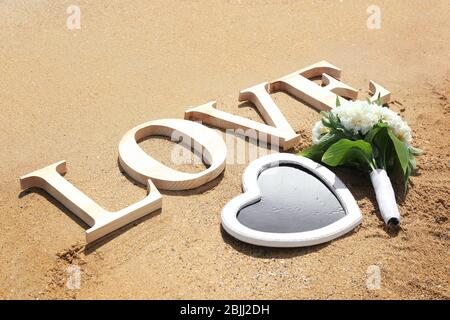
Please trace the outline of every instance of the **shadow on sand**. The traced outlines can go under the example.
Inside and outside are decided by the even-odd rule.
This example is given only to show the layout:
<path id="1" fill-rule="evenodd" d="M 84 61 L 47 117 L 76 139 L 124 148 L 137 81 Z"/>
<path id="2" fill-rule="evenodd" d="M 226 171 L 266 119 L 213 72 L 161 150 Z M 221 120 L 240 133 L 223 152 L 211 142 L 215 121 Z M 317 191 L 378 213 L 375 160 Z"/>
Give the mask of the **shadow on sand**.
<path id="1" fill-rule="evenodd" d="M 280 248 L 266 247 L 249 244 L 236 239 L 227 233 L 221 225 L 220 229 L 223 240 L 234 249 L 239 252 L 246 255 L 251 256 L 255 258 L 274 259 L 284 259 L 302 256 L 317 252 L 324 248 L 328 246 L 332 241 L 321 244 L 306 247 L 288 248 Z M 356 231 L 352 229 L 352 231 L 342 236 L 335 240 L 337 240 L 351 236 Z"/>
<path id="2" fill-rule="evenodd" d="M 85 245 L 84 250 L 84 254 L 90 254 L 110 241 L 116 238 L 127 231 L 141 223 L 162 213 L 160 208 L 116 230 L 89 244 Z M 82 228 L 86 230 L 91 227 L 73 213 L 47 192 L 39 188 L 31 188 L 21 192 L 18 197 L 20 199 L 32 193 L 38 194 L 47 200 L 64 213 Z"/>

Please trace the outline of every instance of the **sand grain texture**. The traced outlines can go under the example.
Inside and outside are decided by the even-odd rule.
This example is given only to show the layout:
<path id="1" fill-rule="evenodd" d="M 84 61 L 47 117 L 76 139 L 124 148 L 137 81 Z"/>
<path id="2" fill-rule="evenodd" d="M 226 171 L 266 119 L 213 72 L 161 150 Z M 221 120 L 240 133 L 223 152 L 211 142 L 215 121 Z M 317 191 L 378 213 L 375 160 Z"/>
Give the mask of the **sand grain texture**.
<path id="1" fill-rule="evenodd" d="M 0 166 L 0 299 L 137 298 L 321 298 L 414 298 L 449 299 L 449 280 L 450 132 L 450 42 L 449 1 L 377 1 L 382 13 L 382 29 L 369 31 L 366 26 L 368 1 L 236 1 L 81 1 L 77 2 L 82 11 L 81 30 L 66 29 L 66 9 L 70 1 L 1 1 L 0 6 L 0 143 L 2 147 Z M 220 109 L 259 120 L 257 113 L 248 106 L 238 107 L 237 97 L 239 90 L 273 79 L 320 60 L 326 60 L 342 68 L 344 81 L 366 94 L 370 78 L 391 90 L 396 101 L 389 106 L 404 115 L 414 132 L 415 144 L 426 151 L 418 160 L 419 170 L 404 201 L 398 191 L 402 221 L 401 231 L 395 234 L 384 229 L 368 177 L 344 169 L 334 170 L 353 192 L 363 213 L 362 225 L 346 236 L 330 243 L 313 247 L 286 250 L 261 248 L 241 243 L 228 236 L 220 229 L 220 212 L 225 203 L 241 192 L 241 175 L 246 165 L 228 165 L 224 174 L 208 184 L 195 190 L 180 192 L 163 192 L 163 209 L 88 248 L 84 247 L 84 224 L 42 191 L 21 193 L 18 180 L 21 175 L 63 159 L 68 163 L 67 179 L 107 209 L 115 210 L 141 199 L 145 194 L 145 189 L 130 182 L 120 171 L 117 164 L 118 143 L 123 134 L 135 125 L 157 118 L 182 118 L 186 108 L 216 99 Z M 303 135 L 302 149 L 309 144 L 311 127 L 319 118 L 319 114 L 281 92 L 273 96 L 294 129 Z M 152 137 L 141 144 L 145 150 L 163 162 L 170 162 L 171 142 Z M 66 267 L 76 262 L 82 270 L 80 290 L 68 290 Z M 380 266 L 382 278 L 380 290 L 367 290 L 367 268 L 372 265 Z M 181 166 L 182 170 L 199 171 L 201 167 Z"/>

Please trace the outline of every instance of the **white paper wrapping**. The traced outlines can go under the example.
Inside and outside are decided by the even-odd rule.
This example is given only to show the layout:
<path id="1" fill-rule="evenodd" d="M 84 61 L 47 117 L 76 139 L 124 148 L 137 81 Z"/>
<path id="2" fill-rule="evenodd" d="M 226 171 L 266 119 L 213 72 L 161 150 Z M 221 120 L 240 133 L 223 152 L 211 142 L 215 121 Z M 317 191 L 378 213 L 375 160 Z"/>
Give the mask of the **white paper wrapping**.
<path id="1" fill-rule="evenodd" d="M 381 169 L 376 170 L 371 172 L 370 177 L 375 191 L 376 197 L 382 218 L 386 224 L 393 224 L 395 225 L 400 223 L 400 215 L 396 201 L 394 191 L 390 180 L 385 170 Z"/>

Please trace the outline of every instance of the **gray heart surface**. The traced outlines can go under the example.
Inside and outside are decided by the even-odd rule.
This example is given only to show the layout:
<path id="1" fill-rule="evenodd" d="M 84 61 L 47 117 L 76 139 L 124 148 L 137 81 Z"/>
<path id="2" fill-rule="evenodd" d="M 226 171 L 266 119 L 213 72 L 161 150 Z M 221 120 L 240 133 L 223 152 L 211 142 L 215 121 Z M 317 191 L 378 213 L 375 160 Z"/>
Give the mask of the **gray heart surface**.
<path id="1" fill-rule="evenodd" d="M 310 231 L 324 227 L 346 216 L 345 210 L 333 192 L 323 182 L 310 172 L 296 165 L 282 164 L 282 165 L 264 170 L 258 177 L 258 183 L 262 196 L 260 201 L 242 208 L 237 215 L 237 219 L 244 225 L 252 229 L 265 232 L 280 233 L 289 233 Z"/>

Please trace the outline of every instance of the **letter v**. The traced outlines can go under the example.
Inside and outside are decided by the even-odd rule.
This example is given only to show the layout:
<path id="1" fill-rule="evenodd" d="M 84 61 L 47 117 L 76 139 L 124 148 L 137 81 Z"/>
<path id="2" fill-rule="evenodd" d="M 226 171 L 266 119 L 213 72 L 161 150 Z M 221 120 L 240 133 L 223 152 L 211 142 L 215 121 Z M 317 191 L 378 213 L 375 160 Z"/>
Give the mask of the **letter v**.
<path id="1" fill-rule="evenodd" d="M 256 131 L 258 140 L 281 146 L 285 150 L 290 149 L 299 143 L 300 135 L 296 134 L 275 103 L 268 92 L 268 83 L 266 82 L 241 91 L 239 97 L 239 101 L 249 101 L 254 104 L 267 124 L 260 123 L 246 118 L 221 111 L 216 109 L 216 102 L 212 101 L 200 106 L 189 109 L 185 112 L 185 119 L 197 121 L 223 129 L 245 129 L 243 130 L 252 129 Z"/>
<path id="2" fill-rule="evenodd" d="M 143 216 L 161 208 L 162 204 L 162 197 L 157 189 L 150 180 L 148 180 L 147 189 L 148 195 L 142 200 L 116 212 L 110 212 L 104 209 L 65 179 L 61 175 L 67 172 L 66 163 L 64 160 L 35 171 L 20 178 L 20 183 L 23 190 L 33 187 L 44 189 L 46 191 L 91 227 L 90 229 L 86 230 L 86 242 L 89 243 Z"/>

